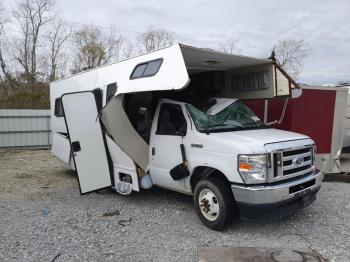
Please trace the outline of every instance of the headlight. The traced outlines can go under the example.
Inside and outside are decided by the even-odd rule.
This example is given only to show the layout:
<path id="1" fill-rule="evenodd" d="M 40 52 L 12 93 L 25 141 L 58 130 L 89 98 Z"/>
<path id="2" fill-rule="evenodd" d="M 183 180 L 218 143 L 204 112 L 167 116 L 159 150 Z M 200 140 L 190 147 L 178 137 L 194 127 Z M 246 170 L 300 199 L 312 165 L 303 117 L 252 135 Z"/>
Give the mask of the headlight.
<path id="1" fill-rule="evenodd" d="M 268 166 L 267 154 L 260 154 L 258 155 L 239 155 L 238 160 L 238 170 L 241 175 L 246 183 L 250 184 L 257 183 L 265 182 L 267 177 L 267 164 Z"/>

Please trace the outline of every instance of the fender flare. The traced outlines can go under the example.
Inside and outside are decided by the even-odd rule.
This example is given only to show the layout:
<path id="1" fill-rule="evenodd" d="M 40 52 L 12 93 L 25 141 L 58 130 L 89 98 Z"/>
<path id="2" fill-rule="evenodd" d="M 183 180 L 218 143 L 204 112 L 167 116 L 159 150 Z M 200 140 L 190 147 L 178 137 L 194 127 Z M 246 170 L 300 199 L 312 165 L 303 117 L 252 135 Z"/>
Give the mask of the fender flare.
<path id="1" fill-rule="evenodd" d="M 194 188 L 195 186 L 201 179 L 209 177 L 215 174 L 215 176 L 221 177 L 225 182 L 230 183 L 227 177 L 223 171 L 219 168 L 205 165 L 199 165 L 195 167 L 194 167 L 191 173 L 189 180 L 190 187 L 192 192 L 194 192 Z"/>

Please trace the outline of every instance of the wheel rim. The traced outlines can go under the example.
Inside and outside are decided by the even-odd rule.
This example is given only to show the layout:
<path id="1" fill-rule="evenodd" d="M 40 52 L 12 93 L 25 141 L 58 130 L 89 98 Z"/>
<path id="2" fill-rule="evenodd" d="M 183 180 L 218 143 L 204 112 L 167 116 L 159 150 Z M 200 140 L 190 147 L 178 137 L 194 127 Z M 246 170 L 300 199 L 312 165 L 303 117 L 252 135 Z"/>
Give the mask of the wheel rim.
<path id="1" fill-rule="evenodd" d="M 214 221 L 218 218 L 219 214 L 219 204 L 216 196 L 211 190 L 206 188 L 206 189 L 201 190 L 200 194 L 199 195 L 199 205 L 201 212 L 206 219 L 210 221 Z"/>

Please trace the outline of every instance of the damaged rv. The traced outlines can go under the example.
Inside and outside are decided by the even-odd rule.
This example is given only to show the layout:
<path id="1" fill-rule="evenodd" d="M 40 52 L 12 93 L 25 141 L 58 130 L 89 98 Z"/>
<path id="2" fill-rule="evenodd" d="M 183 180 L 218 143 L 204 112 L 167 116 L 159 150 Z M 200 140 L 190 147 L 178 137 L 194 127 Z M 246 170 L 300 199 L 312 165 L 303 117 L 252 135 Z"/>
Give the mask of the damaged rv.
<path id="1" fill-rule="evenodd" d="M 53 143 L 52 154 L 76 171 L 81 194 L 109 187 L 124 195 L 150 188 L 154 185 L 194 196 L 194 208 L 203 224 L 215 230 L 223 230 L 236 217 L 251 219 L 263 219 L 290 214 L 313 202 L 321 185 L 323 174 L 315 168 L 315 142 L 305 135 L 271 128 L 267 121 L 256 116 L 250 108 L 245 105 L 245 101 L 256 99 L 291 98 L 293 90 L 300 88 L 274 61 L 224 53 L 182 45 L 176 43 L 170 47 L 80 73 L 52 83 L 50 90 Z"/>

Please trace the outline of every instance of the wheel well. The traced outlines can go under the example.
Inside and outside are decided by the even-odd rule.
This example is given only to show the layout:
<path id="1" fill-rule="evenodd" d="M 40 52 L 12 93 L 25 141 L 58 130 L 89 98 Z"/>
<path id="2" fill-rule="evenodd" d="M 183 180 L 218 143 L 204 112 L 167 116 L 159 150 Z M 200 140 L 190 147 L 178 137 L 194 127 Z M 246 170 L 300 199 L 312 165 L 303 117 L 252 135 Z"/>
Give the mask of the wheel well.
<path id="1" fill-rule="evenodd" d="M 215 176 L 216 177 L 221 178 L 225 183 L 229 184 L 229 182 L 226 176 L 220 171 L 214 168 L 205 166 L 199 166 L 197 167 L 196 167 L 190 179 L 190 183 L 192 192 L 194 192 L 194 189 L 196 185 L 201 179 Z"/>

